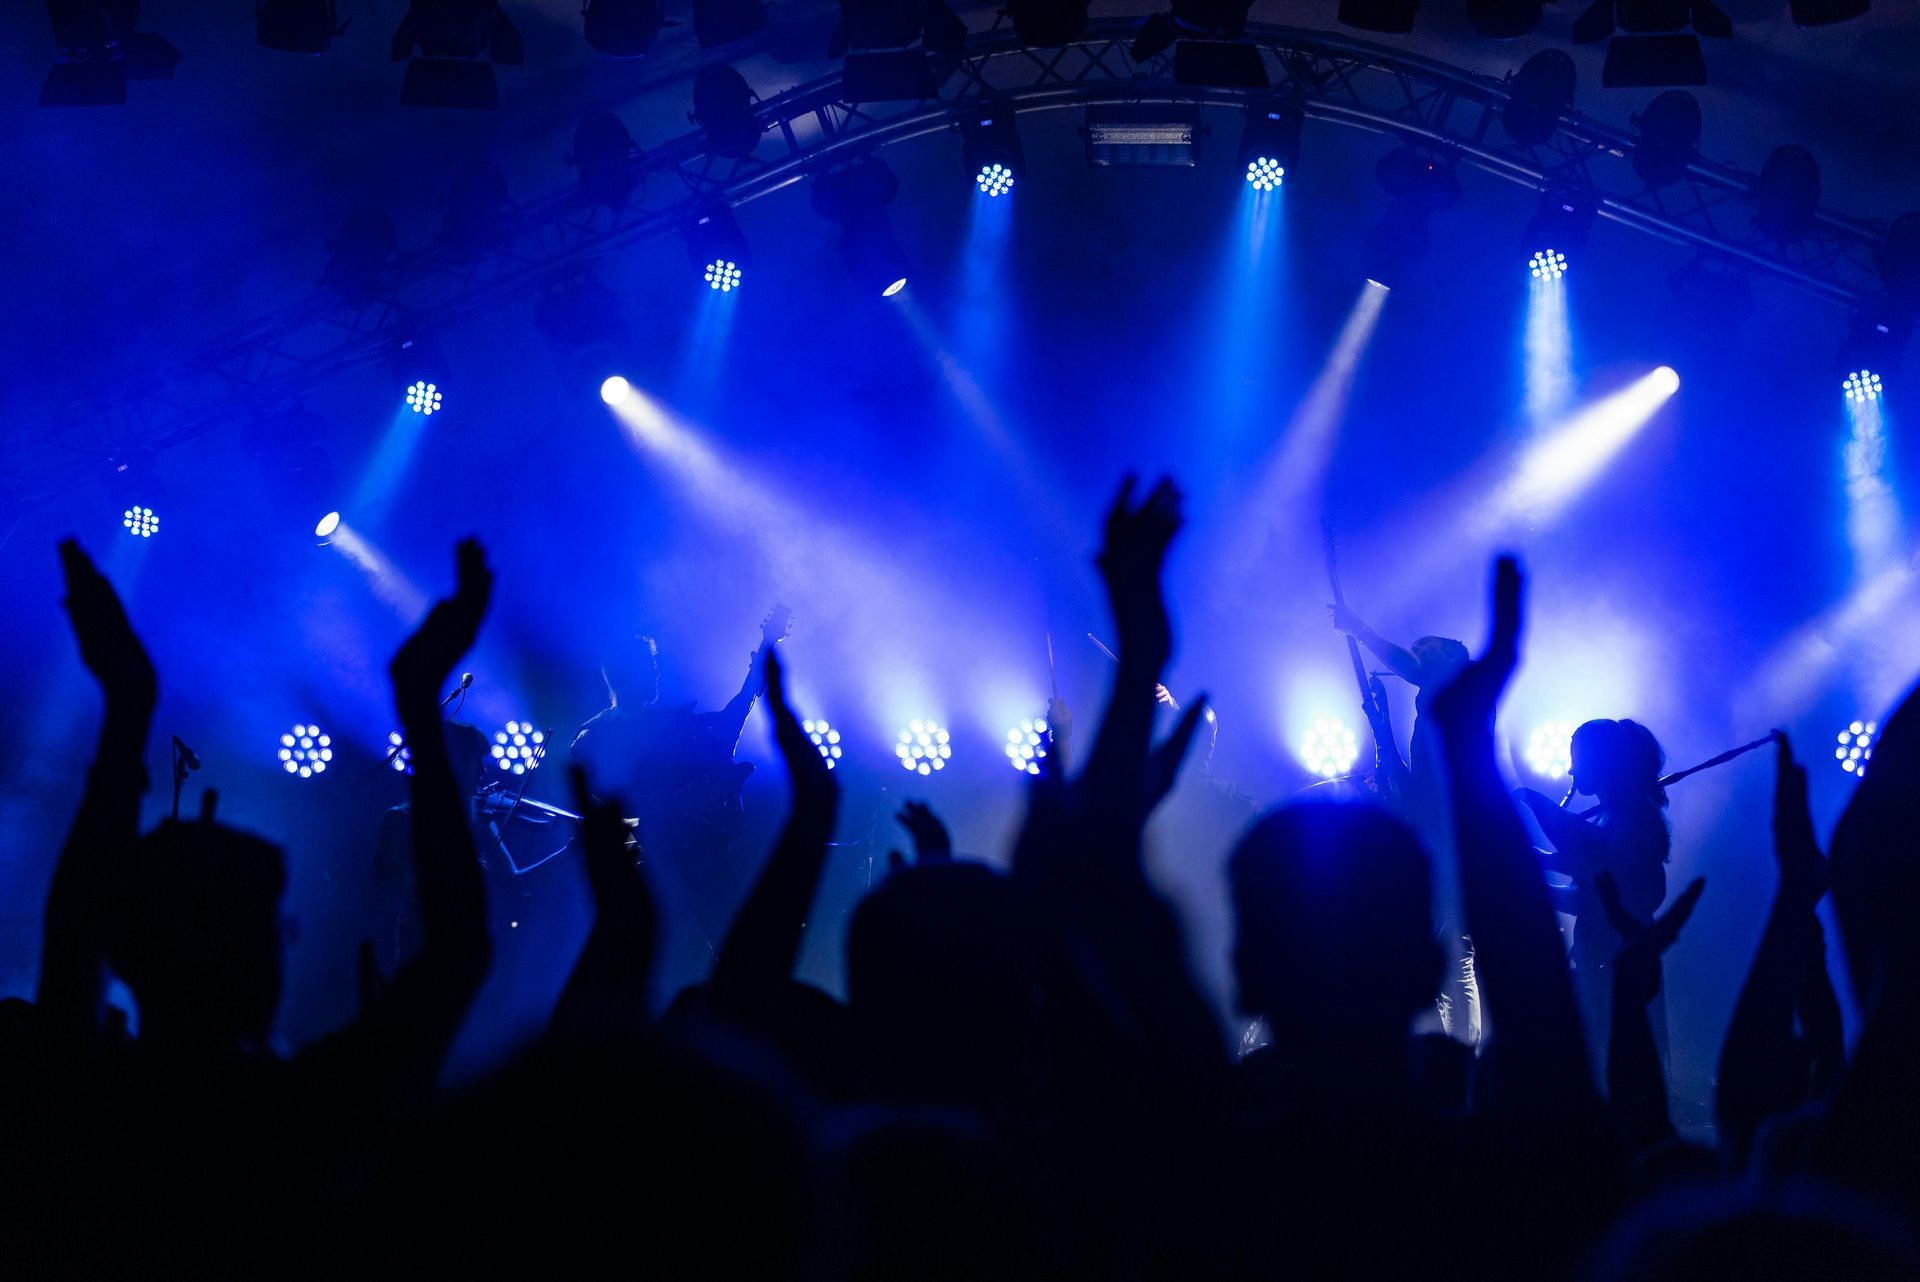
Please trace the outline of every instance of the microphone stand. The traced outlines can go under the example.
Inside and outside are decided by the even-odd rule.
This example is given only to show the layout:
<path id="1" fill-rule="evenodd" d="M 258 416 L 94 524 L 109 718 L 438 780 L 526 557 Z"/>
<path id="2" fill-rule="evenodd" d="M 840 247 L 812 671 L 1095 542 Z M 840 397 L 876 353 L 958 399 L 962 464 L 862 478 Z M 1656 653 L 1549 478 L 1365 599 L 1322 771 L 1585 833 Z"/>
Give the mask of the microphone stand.
<path id="1" fill-rule="evenodd" d="M 173 787 L 171 817 L 176 822 L 179 818 L 181 797 L 184 785 L 190 773 L 199 770 L 201 763 L 196 753 L 175 734 L 172 738 L 172 767 Z"/>

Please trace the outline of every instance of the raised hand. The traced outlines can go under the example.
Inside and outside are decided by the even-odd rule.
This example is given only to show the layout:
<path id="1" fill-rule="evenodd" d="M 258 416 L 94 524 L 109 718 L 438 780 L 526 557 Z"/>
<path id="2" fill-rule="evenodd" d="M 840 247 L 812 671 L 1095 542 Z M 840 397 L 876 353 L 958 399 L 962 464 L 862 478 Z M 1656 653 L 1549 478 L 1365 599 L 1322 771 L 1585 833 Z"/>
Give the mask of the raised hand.
<path id="1" fill-rule="evenodd" d="M 1614 1000 L 1644 1007 L 1658 992 L 1660 985 L 1660 959 L 1673 944 L 1692 914 L 1704 890 L 1705 878 L 1696 878 L 1682 891 L 1671 906 L 1649 923 L 1642 923 L 1623 907 L 1614 875 L 1603 869 L 1596 878 L 1596 887 L 1608 919 L 1625 942 L 1615 957 Z"/>
<path id="2" fill-rule="evenodd" d="M 58 545 L 66 591 L 64 603 L 84 663 L 111 700 L 123 699 L 149 709 L 157 700 L 157 678 L 149 656 L 133 630 L 116 591 L 74 539 L 66 539 Z"/>
<path id="3" fill-rule="evenodd" d="M 1144 658 L 1162 663 L 1171 651 L 1171 631 L 1162 593 L 1161 577 L 1168 548 L 1183 523 L 1181 494 L 1170 478 L 1162 478 L 1137 506 L 1133 500 L 1137 479 L 1131 475 L 1124 478 L 1106 517 L 1104 547 L 1097 558 L 1119 626 L 1122 658 Z M 1133 657 L 1128 655 L 1129 642 L 1135 649 Z"/>
<path id="4" fill-rule="evenodd" d="M 838 784 L 816 745 L 806 735 L 787 700 L 784 684 L 784 665 L 775 651 L 769 650 L 765 658 L 768 706 L 774 722 L 775 737 L 793 788 L 796 807 L 804 802 L 819 802 L 838 798 Z"/>
<path id="5" fill-rule="evenodd" d="M 1812 910 L 1826 892 L 1828 884 L 1827 862 L 1815 837 L 1809 805 L 1806 768 L 1796 762 L 1786 733 L 1776 732 L 1776 775 L 1772 824 L 1775 854 L 1780 876 L 1779 894 L 1797 909 Z"/>
<path id="6" fill-rule="evenodd" d="M 1433 698 L 1433 713 L 1441 726 L 1490 731 L 1494 712 L 1518 662 L 1524 602 L 1524 578 L 1515 559 L 1503 555 L 1496 563 L 1492 596 L 1492 624 L 1488 643 L 1481 657 L 1471 661 Z"/>
<path id="7" fill-rule="evenodd" d="M 461 656 L 472 647 L 489 604 L 494 580 L 483 550 L 477 541 L 469 537 L 456 546 L 456 586 L 453 595 L 436 603 L 414 633 L 403 644 L 390 664 L 390 673 L 402 711 L 422 706 L 422 701 L 437 709 L 441 689 Z"/>
<path id="8" fill-rule="evenodd" d="M 1329 604 L 1327 608 L 1329 612 L 1332 625 L 1336 631 L 1352 636 L 1356 636 L 1369 630 L 1367 624 L 1354 612 L 1346 606 L 1337 604 Z"/>
<path id="9" fill-rule="evenodd" d="M 1149 757 L 1147 768 L 1146 791 L 1148 811 L 1154 809 L 1171 791 L 1208 707 L 1208 695 L 1202 694 L 1186 707 L 1173 732 Z"/>
<path id="10" fill-rule="evenodd" d="M 948 863 L 954 858 L 950 833 L 938 815 L 926 803 L 908 800 L 896 816 L 896 821 L 907 830 L 913 841 L 915 851 L 914 864 L 921 865 Z"/>
<path id="11" fill-rule="evenodd" d="M 615 915 L 628 927 L 643 932 L 649 947 L 656 924 L 654 902 L 629 841 L 632 832 L 622 814 L 626 808 L 616 796 L 597 800 L 590 794 L 585 769 L 576 763 L 569 768 L 569 780 L 576 810 L 581 816 L 581 840 L 587 879 L 602 922 Z"/>

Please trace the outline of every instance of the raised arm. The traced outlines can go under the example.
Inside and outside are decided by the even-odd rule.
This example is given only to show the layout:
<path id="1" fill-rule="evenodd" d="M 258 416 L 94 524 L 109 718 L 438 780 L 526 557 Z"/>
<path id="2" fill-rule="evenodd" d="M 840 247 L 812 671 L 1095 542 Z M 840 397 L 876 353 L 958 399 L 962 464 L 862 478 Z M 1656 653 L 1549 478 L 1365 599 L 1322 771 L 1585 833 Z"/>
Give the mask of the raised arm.
<path id="1" fill-rule="evenodd" d="M 1714 1106 L 1723 1153 L 1734 1168 L 1745 1165 L 1756 1130 L 1770 1117 L 1804 1104 L 1808 1087 L 1805 1048 L 1795 1033 L 1795 1006 L 1818 959 L 1819 929 L 1814 910 L 1827 887 L 1826 861 L 1816 842 L 1808 805 L 1806 769 L 1797 763 L 1784 733 L 1776 740 L 1776 774 L 1772 828 L 1778 878 L 1775 894 L 1758 947 L 1742 987 L 1721 1048 Z"/>
<path id="2" fill-rule="evenodd" d="M 49 1034 L 70 1047 L 98 1033 L 105 1000 L 108 901 L 117 871 L 137 839 L 139 800 L 147 784 L 143 761 L 157 699 L 157 678 L 146 651 L 134 633 L 116 592 L 75 541 L 68 539 L 59 546 L 66 587 L 65 607 L 85 666 L 101 688 L 105 708 L 96 752 L 79 809 L 59 856 L 46 903 L 38 997 L 40 1016 Z"/>
<path id="3" fill-rule="evenodd" d="M 1608 1107 L 1629 1154 L 1641 1154 L 1672 1140 L 1677 1135 L 1671 1121 L 1667 1085 L 1646 1007 L 1661 988 L 1661 956 L 1670 948 L 1696 906 L 1706 883 L 1698 878 L 1683 890 L 1669 909 L 1649 923 L 1640 922 L 1623 907 L 1613 874 L 1602 870 L 1596 883 L 1607 917 L 1624 942 L 1614 962 L 1607 1074 Z"/>
<path id="4" fill-rule="evenodd" d="M 836 779 L 802 729 L 786 699 L 782 663 L 770 652 L 767 659 L 768 697 L 775 733 L 793 793 L 789 815 L 759 876 L 731 924 L 717 958 L 712 979 L 712 999 L 729 1013 L 749 1015 L 790 979 L 838 816 L 839 788 Z"/>
<path id="5" fill-rule="evenodd" d="M 589 793 L 584 769 L 576 764 L 568 770 L 574 799 L 583 821 L 578 839 L 595 908 L 594 924 L 549 1023 L 550 1033 L 575 1040 L 638 1033 L 649 1024 L 649 985 L 657 935 L 657 906 L 628 842 L 629 831 L 622 817 L 626 807 L 616 798 L 596 801 Z"/>
<path id="6" fill-rule="evenodd" d="M 1538 863 L 1498 773 L 1492 729 L 1495 709 L 1517 663 L 1522 619 L 1523 578 L 1515 561 L 1502 557 L 1494 572 L 1492 633 L 1484 656 L 1470 663 L 1433 701 L 1450 780 L 1463 898 L 1490 1022 L 1496 1031 L 1489 1049 L 1496 1084 L 1491 1101 L 1509 1117 L 1563 1128 L 1594 1126 L 1602 1115 L 1562 942 Z"/>
<path id="7" fill-rule="evenodd" d="M 1423 669 L 1410 650 L 1384 638 L 1352 610 L 1342 606 L 1329 605 L 1335 629 L 1353 637 L 1372 653 L 1395 674 L 1416 687 L 1423 684 Z"/>
<path id="8" fill-rule="evenodd" d="M 401 729 L 412 751 L 413 772 L 410 784 L 415 887 L 422 928 L 422 950 L 397 973 L 385 998 L 356 1030 L 365 1069 L 409 1092 L 429 1090 L 491 963 L 491 942 L 487 927 L 484 883 L 469 824 L 467 801 L 447 755 L 440 709 L 441 692 L 460 657 L 472 647 L 491 595 L 493 580 L 480 545 L 469 538 L 457 546 L 455 594 L 438 602 L 391 660 L 390 672 Z"/>

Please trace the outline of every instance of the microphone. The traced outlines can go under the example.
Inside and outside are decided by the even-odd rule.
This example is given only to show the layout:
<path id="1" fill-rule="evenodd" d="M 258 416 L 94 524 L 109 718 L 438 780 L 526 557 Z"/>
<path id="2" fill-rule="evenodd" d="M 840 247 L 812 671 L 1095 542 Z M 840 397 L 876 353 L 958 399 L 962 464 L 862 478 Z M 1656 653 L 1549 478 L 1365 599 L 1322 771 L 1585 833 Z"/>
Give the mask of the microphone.
<path id="1" fill-rule="evenodd" d="M 456 689 L 448 694 L 442 701 L 441 707 L 444 708 L 450 704 L 458 697 L 465 693 L 473 684 L 474 676 L 473 672 L 464 672 Z"/>
<path id="2" fill-rule="evenodd" d="M 172 735 L 172 744 L 186 770 L 191 771 L 197 771 L 203 766 L 197 755 L 178 735 Z"/>

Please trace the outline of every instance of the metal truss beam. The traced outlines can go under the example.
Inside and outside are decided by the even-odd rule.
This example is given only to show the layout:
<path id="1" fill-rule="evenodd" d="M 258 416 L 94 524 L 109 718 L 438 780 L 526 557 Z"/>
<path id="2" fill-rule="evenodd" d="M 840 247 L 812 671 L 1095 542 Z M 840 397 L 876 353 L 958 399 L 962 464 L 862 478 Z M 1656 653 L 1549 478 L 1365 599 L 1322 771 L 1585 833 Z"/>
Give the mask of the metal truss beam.
<path id="1" fill-rule="evenodd" d="M 918 103 L 853 104 L 843 101 L 837 73 L 761 102 L 757 113 L 766 130 L 754 155 L 735 162 L 714 157 L 697 131 L 632 156 L 637 194 L 622 210 L 590 207 L 573 186 L 518 207 L 498 245 L 477 256 L 462 256 L 439 244 L 400 256 L 374 303 L 352 308 L 330 293 L 315 294 L 254 322 L 178 366 L 109 384 L 58 414 L 9 434 L 6 486 L 19 499 L 45 498 L 99 474 L 105 459 L 137 448 L 162 449 L 239 420 L 256 407 L 287 401 L 342 369 L 379 358 L 404 337 L 432 331 L 458 318 L 522 301 L 626 245 L 679 231 L 703 206 L 749 202 L 886 146 L 949 129 L 971 108 L 991 100 L 1020 113 L 1122 102 L 1243 106 L 1246 91 L 1181 87 L 1172 81 L 1170 54 L 1139 64 L 1128 56 L 1132 22 L 1096 23 L 1085 39 L 1060 49 L 1026 49 L 1002 26 L 972 38 L 966 54 L 936 67 L 937 97 Z M 1265 26 L 1250 29 L 1245 40 L 1259 49 L 1275 92 L 1290 96 L 1313 118 L 1411 142 L 1524 187 L 1585 192 L 1602 217 L 1722 259 L 1737 270 L 1772 276 L 1839 305 L 1863 305 L 1882 292 L 1871 258 L 1885 231 L 1878 225 L 1821 209 L 1812 234 L 1796 246 L 1773 245 L 1752 228 L 1752 175 L 1696 158 L 1682 182 L 1655 191 L 1631 171 L 1632 135 L 1577 114 L 1563 116 L 1549 141 L 1536 147 L 1511 142 L 1497 123 L 1508 96 L 1505 83 L 1414 55 L 1323 32 Z"/>

